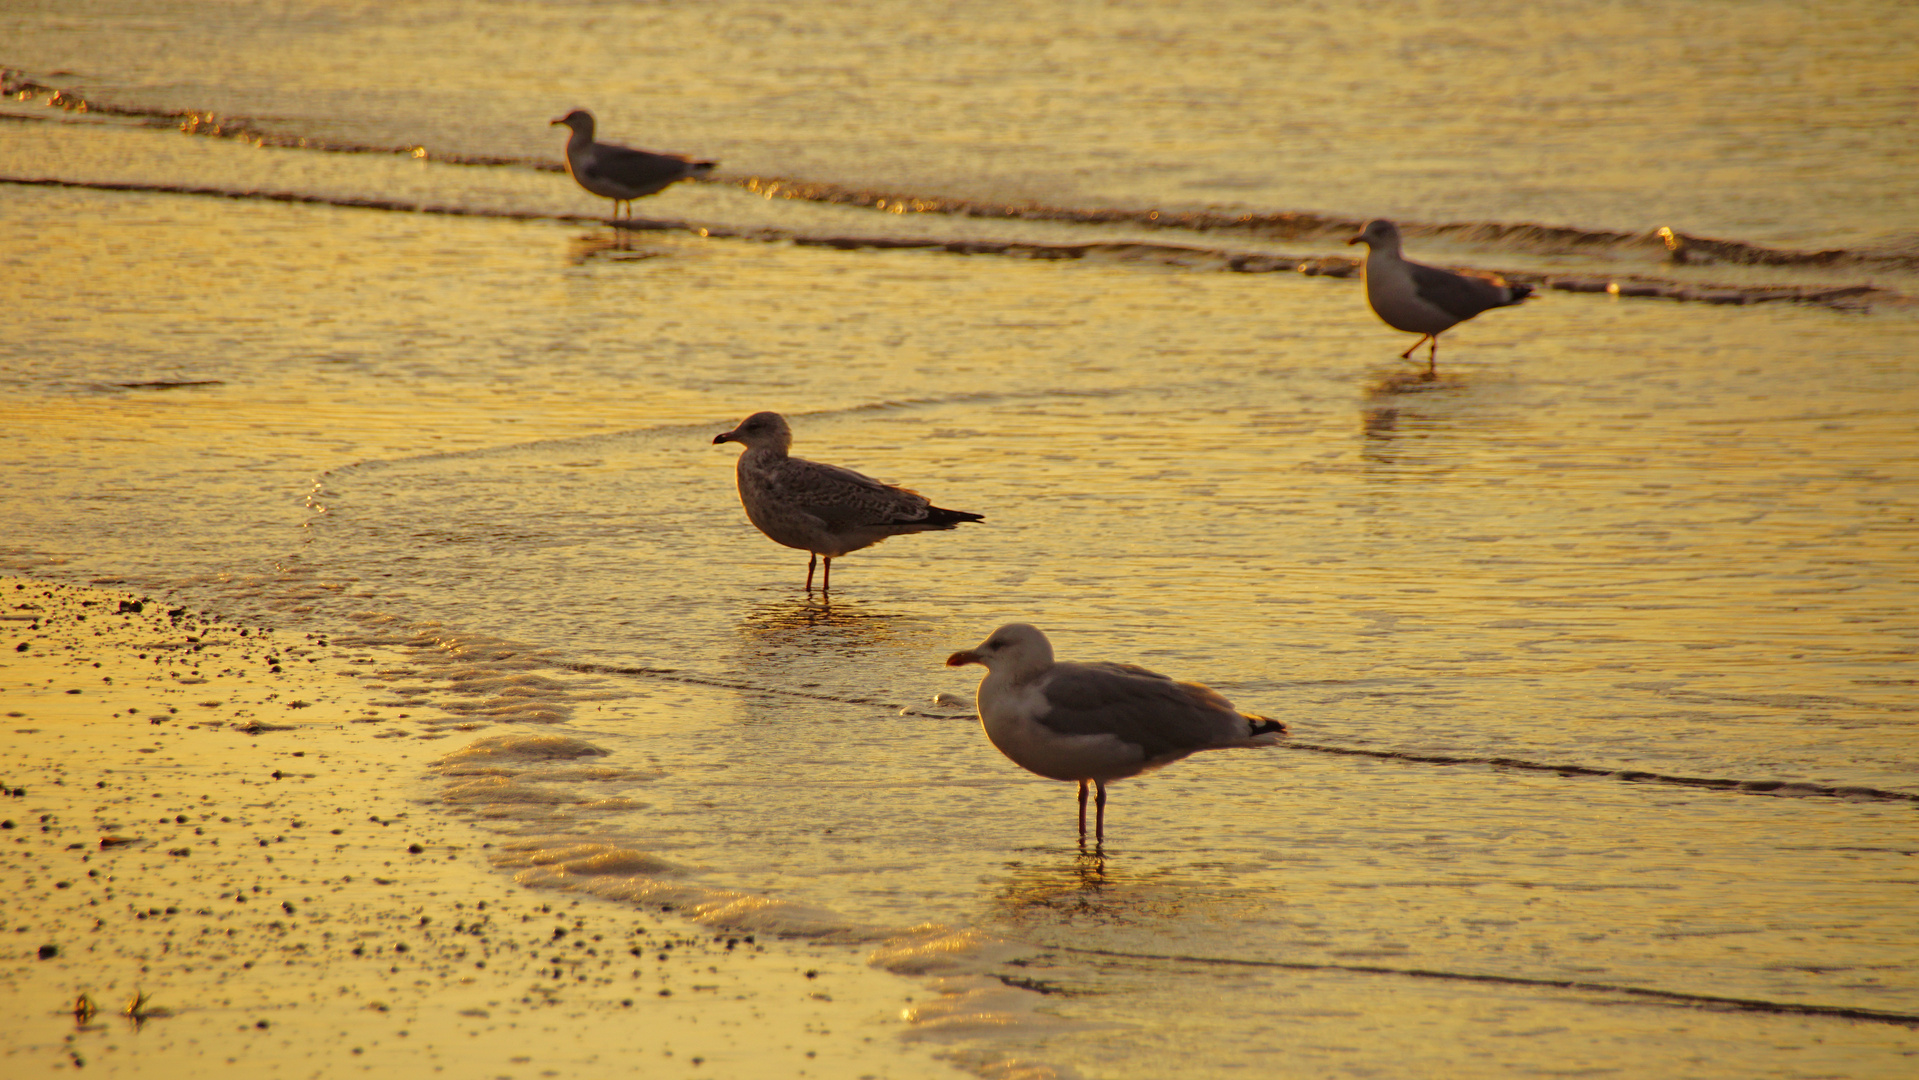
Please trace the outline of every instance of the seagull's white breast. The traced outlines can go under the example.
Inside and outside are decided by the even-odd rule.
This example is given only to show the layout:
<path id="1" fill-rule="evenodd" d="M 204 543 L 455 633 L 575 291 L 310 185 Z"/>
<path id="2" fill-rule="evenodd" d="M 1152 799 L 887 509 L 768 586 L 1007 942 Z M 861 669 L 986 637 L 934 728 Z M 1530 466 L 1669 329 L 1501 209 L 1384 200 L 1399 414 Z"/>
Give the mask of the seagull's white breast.
<path id="1" fill-rule="evenodd" d="M 978 707 L 982 725 L 990 741 L 1008 758 L 1025 769 L 1047 778 L 1065 781 L 1088 780 L 1110 781 L 1138 774 L 1145 763 L 1140 748 L 1109 735 L 1063 735 L 1045 726 L 1040 720 L 1052 709 L 1044 691 L 1044 677 L 1021 686 L 990 672 L 979 688 Z"/>

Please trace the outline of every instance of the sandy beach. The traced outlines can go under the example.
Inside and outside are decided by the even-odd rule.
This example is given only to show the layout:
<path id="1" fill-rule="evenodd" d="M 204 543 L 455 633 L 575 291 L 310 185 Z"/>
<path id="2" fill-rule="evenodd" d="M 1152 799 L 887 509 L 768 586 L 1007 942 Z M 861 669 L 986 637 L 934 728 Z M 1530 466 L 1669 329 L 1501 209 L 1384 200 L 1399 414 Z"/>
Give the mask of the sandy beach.
<path id="1" fill-rule="evenodd" d="M 494 867 L 499 837 L 420 809 L 412 798 L 465 719 L 379 708 L 349 675 L 372 657 L 225 621 L 147 597 L 6 577 L 0 686 L 1 731 L 7 948 L 0 964 L 0 1070 L 13 1078 L 62 1073 L 171 1076 L 224 1065 L 251 1076 L 607 1076 L 614 1068 L 636 1074 L 741 1077 L 928 1077 L 952 1072 L 923 1045 L 900 1041 L 901 1013 L 929 995 L 912 983 L 867 966 L 855 950 L 722 932 L 619 902 L 522 888 Z"/>

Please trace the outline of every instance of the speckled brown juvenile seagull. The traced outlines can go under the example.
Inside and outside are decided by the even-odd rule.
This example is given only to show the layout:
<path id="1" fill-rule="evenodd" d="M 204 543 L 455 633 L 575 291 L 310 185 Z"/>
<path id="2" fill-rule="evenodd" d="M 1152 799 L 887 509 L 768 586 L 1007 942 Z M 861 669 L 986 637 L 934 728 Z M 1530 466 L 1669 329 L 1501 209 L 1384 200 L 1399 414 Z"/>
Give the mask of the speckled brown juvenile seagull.
<path id="1" fill-rule="evenodd" d="M 750 521 L 774 543 L 811 552 L 806 587 L 810 593 L 817 558 L 825 558 L 822 593 L 830 588 L 831 560 L 897 535 L 951 529 L 962 523 L 983 520 L 983 515 L 939 508 L 917 492 L 892 486 L 848 469 L 789 456 L 792 434 L 786 420 L 775 412 L 760 412 L 746 418 L 734 430 L 714 436 L 713 443 L 739 442 L 747 448 L 739 457 L 736 470 L 739 496 Z"/>

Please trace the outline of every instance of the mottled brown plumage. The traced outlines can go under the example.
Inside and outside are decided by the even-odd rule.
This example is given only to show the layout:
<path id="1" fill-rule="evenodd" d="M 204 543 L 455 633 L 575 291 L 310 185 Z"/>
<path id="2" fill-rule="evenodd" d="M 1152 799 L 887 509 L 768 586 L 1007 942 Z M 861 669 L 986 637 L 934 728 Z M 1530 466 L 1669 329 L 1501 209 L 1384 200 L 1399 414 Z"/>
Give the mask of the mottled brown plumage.
<path id="1" fill-rule="evenodd" d="M 789 456 L 792 434 L 785 418 L 773 412 L 757 412 L 733 430 L 716 436 L 713 443 L 738 442 L 746 447 L 736 466 L 739 496 L 750 521 L 772 541 L 811 553 L 806 589 L 810 590 L 817 557 L 826 560 L 822 589 L 830 588 L 831 560 L 900 534 L 952 529 L 960 523 L 983 520 L 982 515 L 939 508 L 917 492 L 889 485 L 851 470 Z"/>

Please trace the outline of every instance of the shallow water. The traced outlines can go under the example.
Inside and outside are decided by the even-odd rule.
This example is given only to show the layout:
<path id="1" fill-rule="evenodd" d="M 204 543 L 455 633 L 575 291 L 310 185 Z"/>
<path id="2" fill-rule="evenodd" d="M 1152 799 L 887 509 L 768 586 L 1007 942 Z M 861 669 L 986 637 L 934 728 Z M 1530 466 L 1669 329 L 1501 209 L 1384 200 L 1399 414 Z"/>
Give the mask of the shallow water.
<path id="1" fill-rule="evenodd" d="M 985 1063 L 1018 1053 L 1085 1076 L 1499 1074 L 1898 1075 L 1915 1046 L 1913 658 L 1919 399 L 1909 304 L 1910 144 L 1881 138 L 1911 77 L 1881 44 L 1905 8 L 1734 5 L 1649 26 L 1630 4 L 1566 18 L 1515 7 L 1495 40 L 1464 31 L 1449 11 L 1294 11 L 1282 35 L 1253 7 L 1001 18 L 718 5 L 635 10 L 523 4 L 479 8 L 453 49 L 438 6 L 300 7 L 270 19 L 241 4 L 164 56 L 111 4 L 12 18 L 4 64 L 85 97 L 88 112 L 51 110 L 30 91 L 0 124 L 0 175 L 214 191 L 215 195 L 8 185 L 0 211 L 19 301 L 1 312 L 8 570 L 124 581 L 354 643 L 411 642 L 417 664 L 368 674 L 400 704 L 492 723 L 431 797 L 521 835 L 523 880 L 699 911 L 702 918 L 879 944 L 885 965 L 993 980 L 919 1028 Z M 552 159 L 551 114 L 599 101 L 608 136 L 724 158 L 729 173 L 1005 205 L 1480 222 L 1488 228 L 1408 243 L 1442 261 L 1551 274 L 1643 275 L 1678 288 L 1891 284 L 1867 305 L 1713 305 L 1555 292 L 1448 333 L 1436 380 L 1421 380 L 1349 279 L 1221 271 L 1220 251 L 1345 252 L 1331 226 L 1254 233 L 922 213 L 682 184 L 640 208 L 691 229 L 626 235 L 558 215 L 604 212 L 565 178 L 524 164 L 453 166 L 447 156 Z M 1204 683 L 1294 728 L 1288 748 L 1208 755 L 1115 787 L 1103 858 L 1073 844 L 1071 788 L 1020 773 L 983 740 L 969 710 L 976 674 L 940 662 L 1011 618 L 1039 623 L 1065 657 L 1130 660 Z M 797 453 L 861 469 L 988 520 L 837 559 L 831 605 L 802 593 L 803 561 L 745 523 L 717 433 L 762 407 L 793 417 Z M 1495 228 L 1527 222 L 1640 238 L 1660 224 L 1765 251 L 1848 246 L 1829 266 L 1673 265 L 1658 245 L 1565 243 Z M 426 159 L 190 138 L 144 119 L 202 109 L 318 143 L 432 147 Z M 1151 240 L 1058 259 L 807 245 L 793 236 L 1061 245 Z M 545 761 L 524 739 L 559 734 L 608 751 L 602 773 Z M 594 50 L 667 39 L 643 68 L 591 63 Z M 323 205 L 368 197 L 473 212 L 451 217 Z M 578 53 L 605 83 L 552 82 L 546 59 Z M 1382 121 L 1382 101 L 1428 103 L 1427 120 Z M 169 33 L 205 9 L 140 9 Z M 265 190 L 315 203 L 218 197 Z"/>

